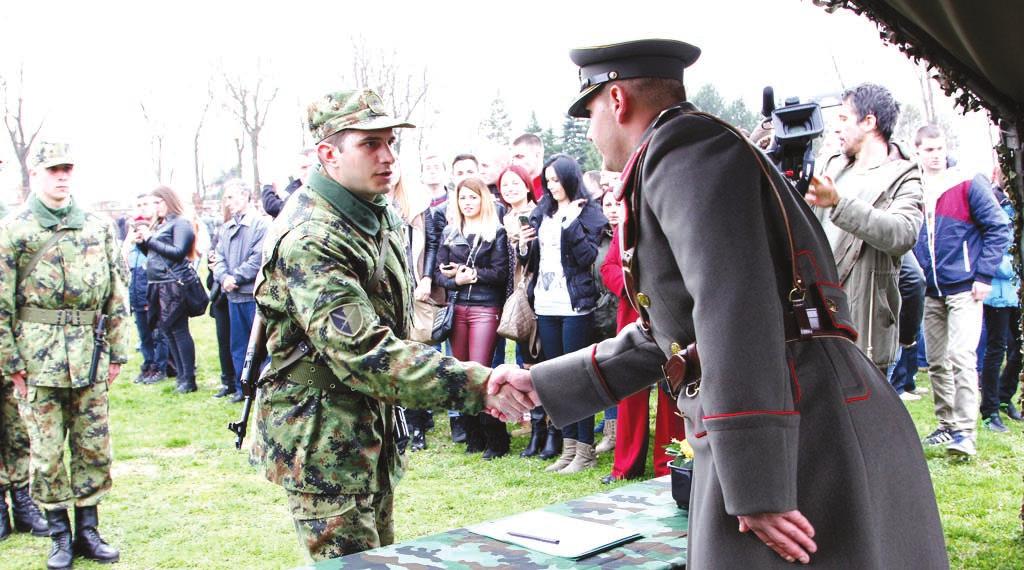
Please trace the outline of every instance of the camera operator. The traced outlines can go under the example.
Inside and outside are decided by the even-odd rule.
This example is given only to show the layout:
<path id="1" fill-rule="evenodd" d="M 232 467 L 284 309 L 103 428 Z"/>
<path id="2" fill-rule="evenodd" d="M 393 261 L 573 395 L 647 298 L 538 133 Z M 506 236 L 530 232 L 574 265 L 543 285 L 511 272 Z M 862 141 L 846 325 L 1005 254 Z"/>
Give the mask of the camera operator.
<path id="1" fill-rule="evenodd" d="M 900 257 L 913 248 L 924 218 L 920 170 L 907 153 L 890 140 L 899 114 L 899 105 L 885 87 L 866 82 L 843 93 L 836 131 L 842 151 L 830 157 L 825 163 L 821 175 L 813 178 L 805 198 L 814 209 L 830 242 L 841 284 L 848 294 L 853 323 L 859 335 L 856 343 L 884 374 L 895 359 L 901 298 L 898 283 Z"/>

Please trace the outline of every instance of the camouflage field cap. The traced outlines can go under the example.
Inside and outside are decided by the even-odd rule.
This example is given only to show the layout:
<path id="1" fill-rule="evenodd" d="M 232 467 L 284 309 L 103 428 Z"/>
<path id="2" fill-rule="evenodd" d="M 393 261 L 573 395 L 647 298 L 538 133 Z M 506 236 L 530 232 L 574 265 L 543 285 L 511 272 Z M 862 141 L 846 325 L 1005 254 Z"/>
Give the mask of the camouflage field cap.
<path id="1" fill-rule="evenodd" d="M 48 168 L 64 164 L 73 165 L 74 161 L 69 144 L 56 142 L 41 142 L 33 159 L 33 166 L 36 168 Z"/>
<path id="2" fill-rule="evenodd" d="M 415 125 L 399 120 L 389 116 L 382 100 L 375 92 L 369 89 L 359 89 L 357 90 L 341 91 L 329 93 L 309 106 L 308 111 L 308 126 L 316 141 L 320 141 L 344 129 L 369 130 L 392 128 L 415 128 Z"/>

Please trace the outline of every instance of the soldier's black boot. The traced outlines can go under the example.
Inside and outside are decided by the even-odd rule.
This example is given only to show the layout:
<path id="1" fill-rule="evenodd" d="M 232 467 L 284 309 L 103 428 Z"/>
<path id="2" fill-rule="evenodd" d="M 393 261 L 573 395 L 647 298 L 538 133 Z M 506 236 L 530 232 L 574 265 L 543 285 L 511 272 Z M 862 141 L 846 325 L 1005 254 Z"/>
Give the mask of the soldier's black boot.
<path id="1" fill-rule="evenodd" d="M 547 430 L 547 440 L 544 447 L 539 456 L 542 460 L 548 460 L 558 456 L 562 453 L 563 441 L 562 431 L 549 424 Z"/>
<path id="2" fill-rule="evenodd" d="M 461 443 L 466 441 L 467 435 L 465 428 L 465 417 L 461 415 L 459 416 L 454 416 L 450 417 L 451 436 L 453 443 Z"/>
<path id="3" fill-rule="evenodd" d="M 28 484 L 23 486 L 11 488 L 11 498 L 14 526 L 18 532 L 31 532 L 32 535 L 42 537 L 49 536 L 48 526 L 44 517 L 39 509 L 30 496 Z"/>
<path id="4" fill-rule="evenodd" d="M 97 506 L 75 507 L 75 530 L 74 551 L 76 555 L 103 563 L 113 563 L 119 561 L 119 551 L 106 543 L 97 531 L 98 519 Z"/>
<path id="5" fill-rule="evenodd" d="M 8 512 L 8 507 L 6 501 L 6 488 L 0 486 L 0 541 L 1 541 L 9 537 L 12 532 L 11 523 Z"/>
<path id="6" fill-rule="evenodd" d="M 520 457 L 534 457 L 543 449 L 547 440 L 547 428 L 545 418 L 531 418 L 531 435 L 530 440 L 526 448 L 521 452 Z"/>
<path id="7" fill-rule="evenodd" d="M 46 510 L 46 518 L 52 543 L 51 550 L 47 562 L 47 570 L 63 570 L 72 568 L 73 553 L 72 548 L 72 537 L 69 518 L 66 508 L 58 510 Z"/>
<path id="8" fill-rule="evenodd" d="M 480 453 L 485 450 L 486 444 L 482 426 L 480 420 L 479 415 L 470 415 L 462 414 L 466 436 L 466 453 Z"/>

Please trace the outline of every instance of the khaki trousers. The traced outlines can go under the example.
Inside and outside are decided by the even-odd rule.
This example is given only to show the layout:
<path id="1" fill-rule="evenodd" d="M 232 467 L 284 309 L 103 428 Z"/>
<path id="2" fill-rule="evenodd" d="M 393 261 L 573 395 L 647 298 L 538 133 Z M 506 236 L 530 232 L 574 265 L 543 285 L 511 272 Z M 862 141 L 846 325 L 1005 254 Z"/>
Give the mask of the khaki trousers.
<path id="1" fill-rule="evenodd" d="M 979 398 L 976 349 L 979 341 L 982 325 L 983 303 L 973 300 L 970 291 L 939 298 L 927 297 L 925 301 L 924 330 L 930 379 L 932 383 L 936 416 L 940 427 L 953 431 L 960 431 L 974 440 L 979 410 Z"/>

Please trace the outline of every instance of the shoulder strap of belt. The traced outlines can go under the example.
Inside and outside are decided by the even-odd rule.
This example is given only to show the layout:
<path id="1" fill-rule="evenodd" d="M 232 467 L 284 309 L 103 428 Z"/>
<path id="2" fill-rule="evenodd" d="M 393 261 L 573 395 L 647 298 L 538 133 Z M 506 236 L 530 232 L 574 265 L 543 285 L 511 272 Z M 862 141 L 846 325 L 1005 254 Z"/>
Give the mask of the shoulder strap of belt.
<path id="1" fill-rule="evenodd" d="M 70 232 L 71 228 L 64 228 L 56 231 L 33 255 L 28 263 L 19 275 L 17 289 L 21 289 L 28 277 L 33 271 L 45 253 L 64 235 Z"/>

